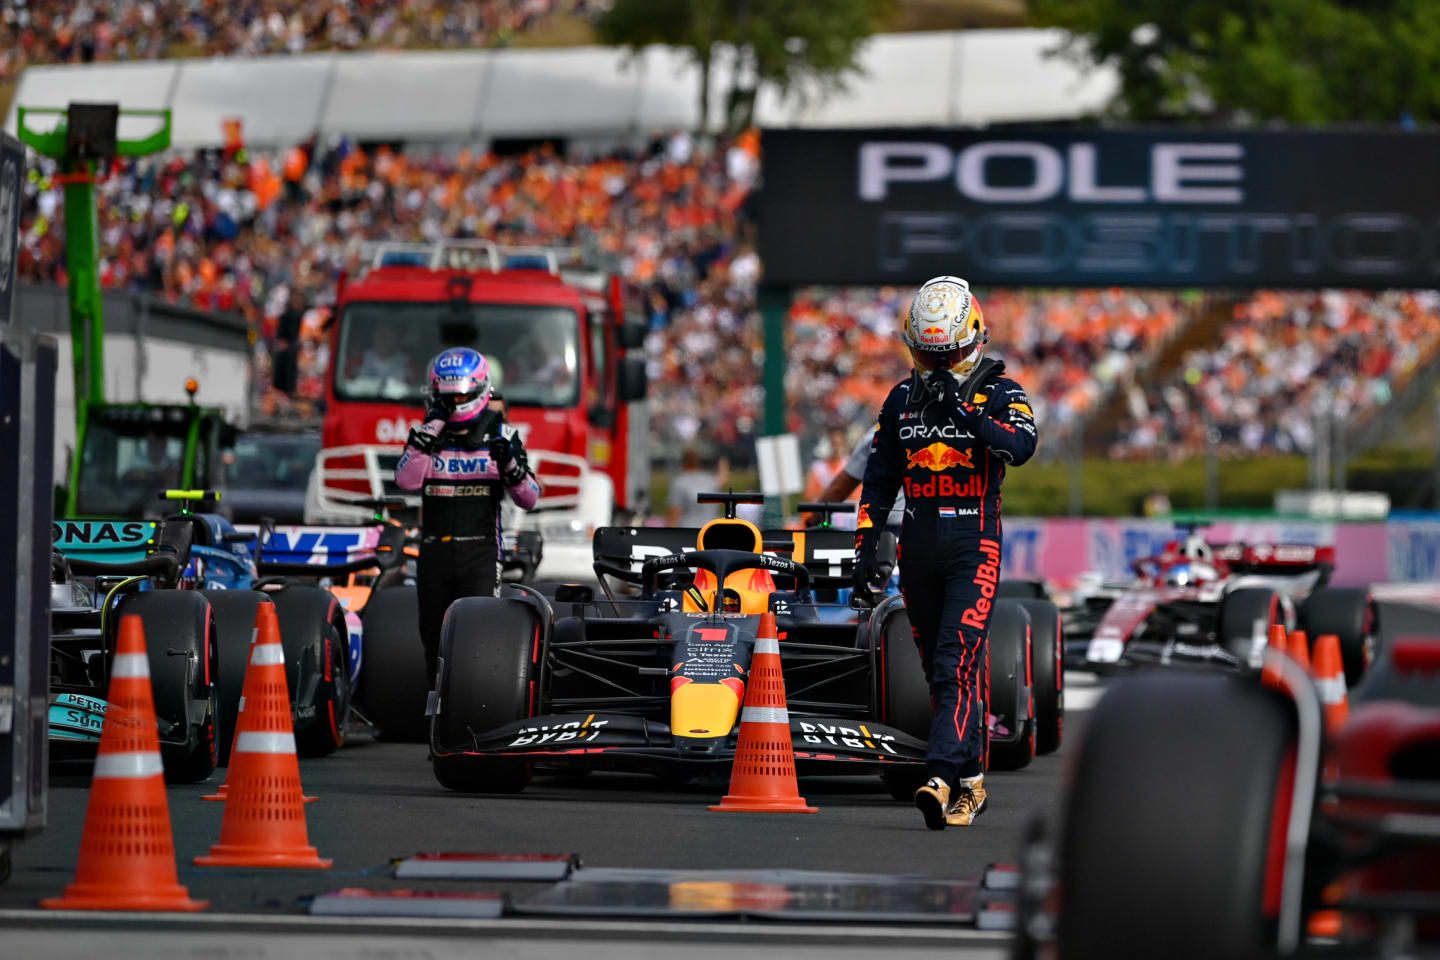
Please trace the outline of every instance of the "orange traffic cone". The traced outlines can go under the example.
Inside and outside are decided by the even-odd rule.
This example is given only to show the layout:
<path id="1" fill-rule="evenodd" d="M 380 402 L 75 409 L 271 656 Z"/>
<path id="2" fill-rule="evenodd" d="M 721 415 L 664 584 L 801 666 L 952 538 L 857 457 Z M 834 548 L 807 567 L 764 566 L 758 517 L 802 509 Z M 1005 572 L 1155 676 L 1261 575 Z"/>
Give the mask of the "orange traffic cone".
<path id="1" fill-rule="evenodd" d="M 727 812 L 818 812 L 817 808 L 808 806 L 799 793 L 775 619 L 769 612 L 762 615 L 753 653 L 748 689 L 743 707 L 729 793 L 709 810 Z"/>
<path id="2" fill-rule="evenodd" d="M 1289 648 L 1286 627 L 1282 624 L 1271 624 L 1269 628 L 1269 647 L 1289 655 Z M 1262 666 L 1262 685 L 1269 689 L 1278 689 L 1282 687 L 1279 672 L 1268 666 Z"/>
<path id="3" fill-rule="evenodd" d="M 284 663 L 277 620 L 273 604 L 260 604 L 257 609 L 257 632 L 246 673 L 230 768 L 220 840 L 207 856 L 197 857 L 194 863 L 207 866 L 231 866 L 329 868 L 333 861 L 319 858 L 316 848 L 309 846 Z"/>
<path id="4" fill-rule="evenodd" d="M 1296 629 L 1290 633 L 1288 639 L 1288 651 L 1291 657 L 1305 669 L 1307 673 L 1311 672 L 1311 661 L 1308 638 L 1305 631 Z"/>
<path id="5" fill-rule="evenodd" d="M 228 780 L 230 768 L 227 762 L 226 775 L 226 781 L 221 783 L 214 794 L 202 795 L 201 799 L 207 801 L 218 801 L 222 802 L 227 799 L 229 786 Z M 259 616 L 257 611 L 257 628 L 252 631 L 252 649 L 259 634 L 258 625 Z M 314 802 L 319 797 L 306 795 L 302 799 L 307 803 Z M 237 727 L 232 736 L 232 752 L 234 740 L 238 737 L 238 715 L 237 717 Z M 248 676 L 248 660 L 247 662 L 247 680 Z"/>
<path id="6" fill-rule="evenodd" d="M 1317 637 L 1314 653 L 1314 676 L 1326 716 L 1327 729 L 1333 733 L 1343 726 L 1348 717 L 1348 694 L 1339 644 L 1338 635 L 1326 634 Z"/>
<path id="7" fill-rule="evenodd" d="M 102 729 L 74 884 L 67 885 L 63 897 L 41 900 L 42 907 L 57 909 L 180 911 L 201 911 L 209 902 L 192 900 L 178 879 L 148 663 L 142 618 L 134 614 L 122 617 L 108 692 L 108 706 Z"/>

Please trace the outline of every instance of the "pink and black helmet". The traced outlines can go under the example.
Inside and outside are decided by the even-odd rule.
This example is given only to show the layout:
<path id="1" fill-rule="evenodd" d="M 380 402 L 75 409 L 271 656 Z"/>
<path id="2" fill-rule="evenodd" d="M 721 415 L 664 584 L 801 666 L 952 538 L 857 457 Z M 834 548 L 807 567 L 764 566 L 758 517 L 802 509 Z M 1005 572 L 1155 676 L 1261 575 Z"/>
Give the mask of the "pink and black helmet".
<path id="1" fill-rule="evenodd" d="M 486 407 L 492 393 L 492 384 L 488 362 L 482 354 L 471 348 L 457 347 L 444 350 L 431 361 L 428 371 L 432 400 L 448 410 L 448 423 L 462 423 L 475 419 Z"/>

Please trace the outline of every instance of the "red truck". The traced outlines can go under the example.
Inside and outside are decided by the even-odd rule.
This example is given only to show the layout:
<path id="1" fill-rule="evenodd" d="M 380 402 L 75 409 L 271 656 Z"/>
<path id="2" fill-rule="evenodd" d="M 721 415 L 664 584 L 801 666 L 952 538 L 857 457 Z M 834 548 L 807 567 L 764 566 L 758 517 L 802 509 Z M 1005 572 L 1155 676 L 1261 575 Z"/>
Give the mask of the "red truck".
<path id="1" fill-rule="evenodd" d="M 370 514 L 355 501 L 398 494 L 391 472 L 410 429 L 419 425 L 426 398 L 424 375 L 429 360 L 446 346 L 473 346 L 487 357 L 497 389 L 502 392 L 544 489 L 540 506 L 551 510 L 542 526 L 547 554 L 561 546 L 567 532 L 583 540 L 588 574 L 589 528 L 611 522 L 614 511 L 632 511 L 649 486 L 645 358 L 640 350 L 646 331 L 637 296 L 616 273 L 586 268 L 574 249 L 499 246 L 487 241 L 445 241 L 434 244 L 380 242 L 364 249 L 361 272 L 341 282 L 331 336 L 331 356 L 321 450 L 307 500 L 307 522 L 357 522 Z"/>

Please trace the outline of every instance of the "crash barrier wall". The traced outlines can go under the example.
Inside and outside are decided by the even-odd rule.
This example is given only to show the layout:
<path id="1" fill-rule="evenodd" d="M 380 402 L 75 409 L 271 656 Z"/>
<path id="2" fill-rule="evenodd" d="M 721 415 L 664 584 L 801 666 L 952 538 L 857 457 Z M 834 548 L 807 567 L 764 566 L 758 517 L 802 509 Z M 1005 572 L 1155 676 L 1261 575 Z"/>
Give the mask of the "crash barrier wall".
<path id="1" fill-rule="evenodd" d="M 1210 523 L 1203 528 L 1209 542 L 1286 543 L 1336 547 L 1336 569 L 1332 582 L 1340 586 L 1379 583 L 1423 583 L 1440 581 L 1440 517 L 1415 517 L 1372 523 L 1359 523 L 1274 519 L 1235 520 Z M 1057 581 L 1071 580 L 1091 571 L 1110 577 L 1129 576 L 1132 562 L 1161 552 L 1167 542 L 1177 539 L 1175 523 L 1169 520 L 1125 519 L 1017 518 L 1004 523 L 1003 572 L 1008 578 L 1040 578 Z"/>
<path id="2" fill-rule="evenodd" d="M 50 550 L 53 474 L 54 401 L 56 385 L 57 351 L 54 339 L 5 328 L 0 334 L 0 626 L 0 735 L 0 841 L 44 827 L 46 813 Z"/>
<path id="3" fill-rule="evenodd" d="M 232 419 L 242 418 L 249 409 L 249 346 L 246 322 L 239 315 L 201 311 L 173 304 L 143 294 L 108 290 L 103 295 L 106 399 L 115 402 L 183 403 L 188 401 L 184 387 L 187 377 L 195 377 L 201 386 L 196 401 L 204 405 L 223 408 Z M 67 292 L 63 287 L 20 284 L 16 295 L 14 323 L 19 329 L 52 335 L 63 357 L 70 357 L 70 322 Z M 56 463 L 62 463 L 75 442 L 73 381 L 68 372 L 58 378 L 54 439 Z"/>
<path id="4" fill-rule="evenodd" d="M 23 73 L 4 128 L 14 133 L 17 107 L 60 107 L 72 100 L 112 99 L 123 108 L 173 109 L 172 145 L 180 149 L 223 145 L 225 119 L 238 118 L 249 146 L 289 146 L 320 133 L 390 141 L 462 141 L 502 137 L 619 138 L 698 127 L 699 72 L 685 51 L 653 46 L 634 56 L 622 48 L 578 47 L 561 49 L 333 53 L 251 58 L 221 58 L 31 67 Z M 857 127 L 884 125 L 950 125 L 1075 118 L 1101 109 L 1118 87 L 1118 72 L 1108 66 L 1082 70 L 1067 59 L 1045 55 L 1063 42 L 1062 31 L 1022 29 L 878 35 L 863 45 L 859 72 L 848 79 L 845 90 L 824 98 L 809 90 L 784 102 L 768 87 L 757 97 L 756 122 L 762 126 Z M 734 53 L 723 47 L 716 52 L 710 90 L 710 122 L 720 123 L 734 70 Z M 152 133 L 153 120 L 121 118 L 121 137 Z"/>

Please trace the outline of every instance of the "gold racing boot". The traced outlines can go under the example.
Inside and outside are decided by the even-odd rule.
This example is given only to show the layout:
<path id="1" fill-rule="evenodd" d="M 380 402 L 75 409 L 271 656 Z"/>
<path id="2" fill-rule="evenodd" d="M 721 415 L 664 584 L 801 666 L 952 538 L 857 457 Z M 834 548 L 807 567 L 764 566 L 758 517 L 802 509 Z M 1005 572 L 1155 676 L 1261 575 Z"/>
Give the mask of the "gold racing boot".
<path id="1" fill-rule="evenodd" d="M 983 775 L 968 779 L 963 779 L 958 783 L 954 800 L 946 810 L 944 823 L 954 826 L 970 826 L 986 808 L 987 798 Z"/>
<path id="2" fill-rule="evenodd" d="M 934 830 L 945 829 L 947 809 L 950 801 L 950 786 L 940 777 L 932 777 L 914 793 L 914 805 L 922 812 L 927 828 Z"/>

